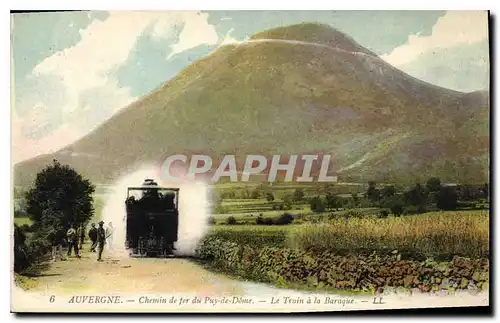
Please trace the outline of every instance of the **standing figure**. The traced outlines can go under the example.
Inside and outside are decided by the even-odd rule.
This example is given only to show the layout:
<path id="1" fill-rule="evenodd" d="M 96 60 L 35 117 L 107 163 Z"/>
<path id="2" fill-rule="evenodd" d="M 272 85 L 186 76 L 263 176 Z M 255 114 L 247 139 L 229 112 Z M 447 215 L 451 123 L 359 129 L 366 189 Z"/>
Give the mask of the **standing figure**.
<path id="1" fill-rule="evenodd" d="M 73 224 L 71 224 L 66 234 L 67 239 L 68 243 L 68 251 L 67 253 L 68 257 L 71 256 L 71 252 L 73 248 L 74 250 L 75 256 L 79 258 L 78 241 L 78 236 Z"/>
<path id="2" fill-rule="evenodd" d="M 109 223 L 105 231 L 107 244 L 108 244 L 108 249 L 111 250 L 112 250 L 113 246 L 113 240 L 114 228 L 111 221 Z"/>
<path id="3" fill-rule="evenodd" d="M 58 229 L 60 230 L 55 230 L 50 234 L 50 238 L 52 247 L 52 261 L 56 261 L 58 257 L 61 260 L 66 260 L 63 255 L 62 246 L 64 239 L 65 234 L 63 229 Z"/>
<path id="4" fill-rule="evenodd" d="M 79 239 L 79 250 L 82 250 L 85 238 L 85 226 L 82 224 L 79 229 L 79 235 L 78 233 Z"/>
<path id="5" fill-rule="evenodd" d="M 97 242 L 97 229 L 94 222 L 91 225 L 91 229 L 89 230 L 88 235 L 91 241 L 91 245 L 90 250 L 92 252 L 96 252 Z"/>
<path id="6" fill-rule="evenodd" d="M 106 241 L 106 237 L 105 230 L 103 226 L 104 222 L 100 220 L 99 225 L 99 226 L 97 230 L 97 234 L 98 252 L 98 261 L 102 261 L 102 254 Z"/>

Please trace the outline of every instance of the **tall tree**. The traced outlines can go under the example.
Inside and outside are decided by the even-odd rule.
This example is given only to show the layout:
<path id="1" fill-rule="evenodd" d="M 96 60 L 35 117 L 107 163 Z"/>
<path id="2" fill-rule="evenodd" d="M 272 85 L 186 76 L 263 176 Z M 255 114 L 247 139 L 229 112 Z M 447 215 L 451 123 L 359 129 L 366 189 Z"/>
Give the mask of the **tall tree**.
<path id="1" fill-rule="evenodd" d="M 385 186 L 382 190 L 382 196 L 385 198 L 389 198 L 395 195 L 396 193 L 396 189 L 394 185 L 387 185 L 389 186 Z"/>
<path id="2" fill-rule="evenodd" d="M 273 200 L 275 199 L 274 196 L 272 192 L 267 192 L 266 195 L 266 200 L 269 202 L 275 201 Z"/>
<path id="3" fill-rule="evenodd" d="M 325 207 L 323 202 L 321 198 L 319 196 L 315 196 L 310 199 L 310 207 L 313 212 L 323 212 L 325 211 Z"/>
<path id="4" fill-rule="evenodd" d="M 380 191 L 376 188 L 376 184 L 374 181 L 370 181 L 368 184 L 368 188 L 366 193 L 366 197 L 372 202 L 375 203 L 379 201 L 380 199 Z"/>
<path id="5" fill-rule="evenodd" d="M 27 212 L 33 221 L 35 226 L 41 229 L 61 228 L 67 228 L 70 223 L 81 224 L 89 220 L 92 216 L 94 212 L 92 195 L 96 189 L 88 180 L 84 178 L 68 165 L 61 165 L 58 161 L 54 160 L 53 164 L 47 167 L 37 174 L 35 184 L 33 188 L 26 192 L 26 196 Z"/>
<path id="6" fill-rule="evenodd" d="M 326 198 L 326 207 L 330 209 L 337 208 L 339 208 L 341 202 L 337 196 L 331 193 L 327 193 Z"/>
<path id="7" fill-rule="evenodd" d="M 407 192 L 405 193 L 406 201 L 408 205 L 412 205 L 418 207 L 418 211 L 420 212 L 424 212 L 427 201 L 427 196 L 425 192 L 425 190 L 421 184 L 417 183 L 417 184 Z"/>
<path id="8" fill-rule="evenodd" d="M 357 193 L 353 193 L 351 194 L 352 198 L 353 206 L 355 207 L 359 206 L 359 197 Z"/>
<path id="9" fill-rule="evenodd" d="M 441 187 L 441 182 L 439 178 L 435 177 L 430 177 L 426 183 L 426 188 L 427 192 L 439 192 L 439 191 Z"/>
<path id="10" fill-rule="evenodd" d="M 446 186 L 442 186 L 438 194 L 437 195 L 437 207 L 442 210 L 455 210 L 457 207 L 457 193 L 455 188 L 454 187 Z"/>
<path id="11" fill-rule="evenodd" d="M 294 191 L 293 196 L 293 200 L 296 201 L 301 201 L 304 197 L 304 193 L 302 189 L 300 188 L 298 188 Z"/>

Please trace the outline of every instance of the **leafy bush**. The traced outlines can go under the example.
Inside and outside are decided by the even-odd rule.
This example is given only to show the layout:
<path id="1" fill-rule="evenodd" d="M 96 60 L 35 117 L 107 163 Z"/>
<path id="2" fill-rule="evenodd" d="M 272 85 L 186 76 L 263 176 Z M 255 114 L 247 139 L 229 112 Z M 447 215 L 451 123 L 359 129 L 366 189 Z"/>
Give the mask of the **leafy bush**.
<path id="1" fill-rule="evenodd" d="M 297 202 L 302 201 L 305 195 L 303 189 L 299 188 L 298 188 L 294 191 L 292 199 Z"/>
<path id="2" fill-rule="evenodd" d="M 34 265 L 44 260 L 44 258 L 50 250 L 49 232 L 43 231 L 38 231 L 29 235 L 24 231 L 26 228 L 26 224 L 21 227 L 15 224 L 14 227 L 14 271 L 17 273 L 22 273 Z"/>
<path id="3" fill-rule="evenodd" d="M 451 187 L 450 187 L 445 186 L 441 187 L 438 193 L 436 198 L 437 200 L 437 207 L 442 210 L 453 210 L 457 208 L 457 194 L 455 188 Z"/>
<path id="4" fill-rule="evenodd" d="M 314 196 L 316 197 L 311 198 L 310 202 L 310 206 L 311 210 L 318 213 L 326 211 L 325 210 L 325 206 L 322 200 L 319 196 Z"/>
<path id="5" fill-rule="evenodd" d="M 387 210 L 381 210 L 379 214 L 379 218 L 387 218 L 389 214 Z"/>
<path id="6" fill-rule="evenodd" d="M 84 223 L 91 219 L 94 213 L 93 202 L 93 195 L 95 188 L 89 180 L 85 179 L 71 167 L 67 165 L 62 165 L 55 159 L 53 165 L 48 166 L 37 174 L 34 187 L 26 192 L 26 211 L 30 215 L 31 219 L 39 228 L 49 230 L 56 227 L 61 227 L 68 228 L 71 223 L 77 225 Z"/>
<path id="7" fill-rule="evenodd" d="M 263 220 L 263 224 L 266 225 L 271 225 L 275 224 L 274 220 L 271 218 L 264 218 Z"/>
<path id="8" fill-rule="evenodd" d="M 19 273 L 30 266 L 29 252 L 28 248 L 26 244 L 26 235 L 22 228 L 16 225 L 15 223 L 14 228 L 14 272 Z"/>
<path id="9" fill-rule="evenodd" d="M 285 225 L 290 224 L 293 222 L 294 218 L 294 216 L 288 213 L 285 213 L 279 217 L 275 222 L 276 225 Z"/>
<path id="10" fill-rule="evenodd" d="M 237 222 L 234 216 L 229 216 L 226 220 L 226 224 L 229 225 L 233 225 L 237 224 Z"/>

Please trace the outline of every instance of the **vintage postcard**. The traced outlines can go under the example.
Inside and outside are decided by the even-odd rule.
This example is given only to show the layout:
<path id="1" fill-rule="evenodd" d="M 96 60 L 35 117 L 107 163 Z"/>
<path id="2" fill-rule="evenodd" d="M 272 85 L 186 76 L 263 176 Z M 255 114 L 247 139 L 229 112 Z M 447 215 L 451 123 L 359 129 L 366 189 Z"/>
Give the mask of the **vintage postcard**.
<path id="1" fill-rule="evenodd" d="M 489 308 L 490 254 L 490 102 L 489 11 L 70 11 L 62 12 L 11 12 L 12 252 L 11 312 L 322 312 L 455 307 Z"/>

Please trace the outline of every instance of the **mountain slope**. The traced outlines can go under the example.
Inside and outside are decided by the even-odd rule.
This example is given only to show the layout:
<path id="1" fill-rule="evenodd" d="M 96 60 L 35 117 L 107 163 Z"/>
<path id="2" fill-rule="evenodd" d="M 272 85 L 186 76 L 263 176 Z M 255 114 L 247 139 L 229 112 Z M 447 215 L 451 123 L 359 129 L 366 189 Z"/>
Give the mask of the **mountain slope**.
<path id="1" fill-rule="evenodd" d="M 124 109 L 89 135 L 55 154 L 40 157 L 15 165 L 15 183 L 28 183 L 40 168 L 54 158 L 70 164 L 97 182 L 108 182 L 144 163 L 160 163 L 169 155 L 186 152 L 209 153 L 213 155 L 233 153 L 241 158 L 246 154 L 280 154 L 327 153 L 332 155 L 332 169 L 343 170 L 338 174 L 342 180 L 414 181 L 422 176 L 438 175 L 445 181 L 485 182 L 488 176 L 489 132 L 488 93 L 478 92 L 467 94 L 438 87 L 416 79 L 394 68 L 346 36 L 329 27 L 313 24 L 302 24 L 256 34 L 248 43 L 224 46 L 186 68 L 163 86 Z"/>

